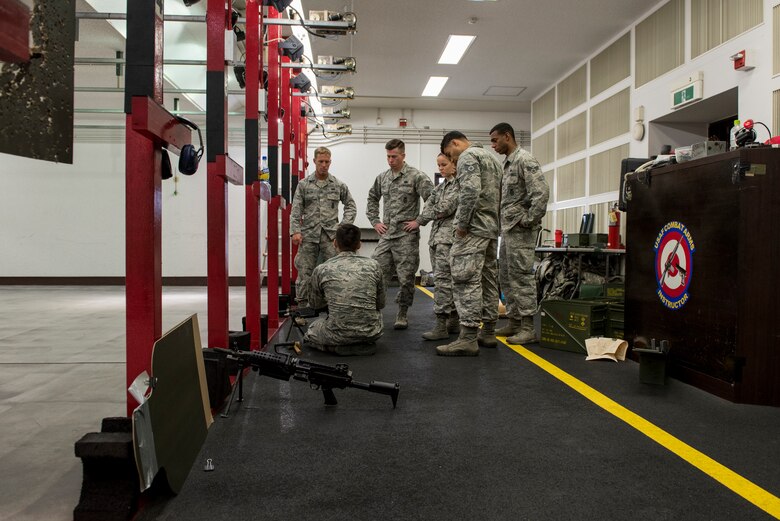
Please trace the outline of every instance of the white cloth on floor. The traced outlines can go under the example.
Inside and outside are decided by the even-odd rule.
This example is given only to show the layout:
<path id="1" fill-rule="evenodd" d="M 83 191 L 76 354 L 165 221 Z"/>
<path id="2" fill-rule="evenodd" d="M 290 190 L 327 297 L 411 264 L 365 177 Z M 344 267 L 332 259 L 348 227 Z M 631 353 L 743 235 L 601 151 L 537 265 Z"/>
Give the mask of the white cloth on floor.
<path id="1" fill-rule="evenodd" d="M 586 349 L 588 354 L 585 360 L 610 359 L 616 362 L 625 360 L 628 345 L 626 340 L 603 337 L 594 337 L 585 340 Z"/>

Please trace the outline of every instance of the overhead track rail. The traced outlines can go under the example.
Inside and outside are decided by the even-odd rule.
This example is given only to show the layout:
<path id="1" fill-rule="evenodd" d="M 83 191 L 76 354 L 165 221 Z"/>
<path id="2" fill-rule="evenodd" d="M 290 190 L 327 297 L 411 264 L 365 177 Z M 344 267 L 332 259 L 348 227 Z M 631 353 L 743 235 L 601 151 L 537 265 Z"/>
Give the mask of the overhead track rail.
<path id="1" fill-rule="evenodd" d="M 330 21 L 308 20 L 273 18 L 263 18 L 263 24 L 271 26 L 303 26 L 312 30 L 323 30 L 333 34 L 354 32 L 356 28 L 356 21 Z M 92 12 L 76 12 L 76 19 L 107 20 L 127 20 L 127 13 Z M 206 15 L 179 15 L 165 14 L 162 19 L 166 22 L 181 22 L 206 23 Z M 236 23 L 241 24 L 246 24 L 246 18 L 239 17 Z"/>

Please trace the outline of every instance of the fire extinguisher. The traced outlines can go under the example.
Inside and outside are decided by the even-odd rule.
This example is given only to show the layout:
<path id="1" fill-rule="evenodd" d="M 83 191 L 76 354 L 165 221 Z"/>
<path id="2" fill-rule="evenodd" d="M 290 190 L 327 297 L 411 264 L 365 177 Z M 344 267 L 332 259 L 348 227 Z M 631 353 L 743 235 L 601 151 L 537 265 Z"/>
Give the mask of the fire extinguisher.
<path id="1" fill-rule="evenodd" d="M 608 241 L 608 249 L 616 249 L 620 248 L 620 213 L 616 203 L 609 212 Z"/>

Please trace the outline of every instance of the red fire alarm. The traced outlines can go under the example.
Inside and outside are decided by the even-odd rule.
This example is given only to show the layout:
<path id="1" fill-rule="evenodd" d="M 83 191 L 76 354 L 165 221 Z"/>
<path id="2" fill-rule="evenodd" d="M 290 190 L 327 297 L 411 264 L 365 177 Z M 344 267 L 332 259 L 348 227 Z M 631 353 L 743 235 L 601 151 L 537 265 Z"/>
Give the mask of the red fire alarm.
<path id="1" fill-rule="evenodd" d="M 399 127 L 406 127 L 407 125 L 407 119 L 405 118 L 399 118 Z"/>
<path id="2" fill-rule="evenodd" d="M 746 71 L 754 69 L 754 67 L 752 64 L 752 60 L 748 60 L 748 56 L 746 50 L 742 50 L 735 54 L 730 57 L 734 64 L 734 70 L 741 71 Z"/>

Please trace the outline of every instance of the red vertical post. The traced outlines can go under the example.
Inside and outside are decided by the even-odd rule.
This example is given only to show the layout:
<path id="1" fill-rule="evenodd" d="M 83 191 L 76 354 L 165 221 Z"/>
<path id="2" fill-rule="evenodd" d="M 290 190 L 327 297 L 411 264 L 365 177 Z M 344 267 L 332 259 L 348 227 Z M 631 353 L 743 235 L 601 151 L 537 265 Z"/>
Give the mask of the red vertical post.
<path id="1" fill-rule="evenodd" d="M 245 232 L 246 256 L 245 260 L 246 272 L 245 278 L 246 304 L 246 327 L 250 334 L 250 345 L 252 350 L 260 348 L 261 308 L 261 260 L 260 235 L 261 225 L 259 191 L 259 170 L 258 151 L 260 144 L 260 130 L 258 117 L 259 103 L 259 77 L 262 68 L 259 37 L 262 32 L 262 20 L 258 0 L 248 0 L 246 8 L 246 35 L 245 136 Z"/>
<path id="2" fill-rule="evenodd" d="M 161 177 L 160 166 L 161 154 L 154 141 L 132 130 L 132 114 L 127 116 L 126 133 L 126 291 L 126 388 L 144 370 L 151 375 L 151 358 L 154 342 L 161 337 L 162 298 L 161 209 Z M 127 415 L 131 416 L 137 404 L 134 398 L 127 394 Z"/>
<path id="3" fill-rule="evenodd" d="M 282 197 L 290 203 L 292 199 L 291 190 L 291 140 L 293 115 L 291 102 L 292 94 L 290 87 L 290 77 L 291 69 L 281 68 L 280 99 L 283 112 L 282 157 L 282 166 L 281 170 L 282 176 Z M 289 295 L 291 288 L 291 240 L 289 232 L 290 228 L 289 218 L 291 211 L 292 205 L 288 203 L 282 212 L 281 247 L 281 269 L 282 273 L 281 288 L 282 293 Z M 282 63 L 290 63 L 290 57 L 282 57 Z"/>
<path id="4" fill-rule="evenodd" d="M 292 170 L 293 182 L 303 178 L 301 169 L 300 152 L 300 147 L 302 142 L 301 133 L 301 118 L 300 113 L 302 97 L 293 97 L 291 114 L 293 123 L 292 133 L 294 137 L 292 140 L 293 146 L 292 151 Z M 294 264 L 294 260 L 297 255 L 298 249 L 298 245 L 293 244 L 291 248 L 291 278 L 293 281 L 297 279 L 297 271 Z M 293 186 L 298 186 L 296 181 Z"/>
<path id="5" fill-rule="evenodd" d="M 163 55 L 163 15 L 153 0 L 143 0 L 128 5 L 127 68 L 133 79 L 126 86 L 125 100 L 126 124 L 126 201 L 125 205 L 126 247 L 126 389 L 143 370 L 151 374 L 151 358 L 154 342 L 161 337 L 162 307 L 161 170 L 161 152 L 153 139 L 133 130 L 131 100 L 134 95 L 151 96 L 157 103 L 162 103 L 163 95 L 162 75 Z M 137 405 L 134 398 L 127 393 L 126 410 L 129 417 Z M 147 31 L 151 25 L 154 31 Z"/>
<path id="6" fill-rule="evenodd" d="M 267 293 L 269 338 L 273 329 L 277 329 L 279 324 L 279 307 L 278 303 L 279 289 L 279 211 L 283 204 L 280 192 L 278 160 L 278 137 L 280 66 L 278 44 L 281 32 L 280 27 L 276 25 L 268 25 L 268 83 L 267 102 L 268 124 L 268 152 L 270 180 L 274 197 L 268 206 L 267 235 Z M 274 7 L 268 6 L 268 19 L 274 19 L 280 16 Z"/>
<path id="7" fill-rule="evenodd" d="M 207 161 L 207 264 L 208 286 L 207 290 L 208 302 L 208 347 L 228 347 L 228 302 L 229 298 L 228 277 L 228 235 L 226 165 L 227 121 L 227 96 L 225 74 L 225 33 L 228 22 L 228 12 L 226 8 L 232 3 L 224 0 L 208 0 L 206 17 L 207 31 L 207 101 L 206 157 Z"/>
<path id="8" fill-rule="evenodd" d="M 272 330 L 278 329 L 279 323 L 279 308 L 278 304 L 279 286 L 279 222 L 280 206 L 283 199 L 279 196 L 274 196 L 268 206 L 268 216 L 267 229 L 268 233 L 267 244 L 267 267 L 268 271 L 267 282 L 268 332 L 269 338 L 272 334 Z"/>

